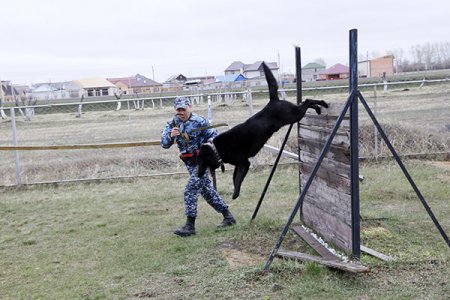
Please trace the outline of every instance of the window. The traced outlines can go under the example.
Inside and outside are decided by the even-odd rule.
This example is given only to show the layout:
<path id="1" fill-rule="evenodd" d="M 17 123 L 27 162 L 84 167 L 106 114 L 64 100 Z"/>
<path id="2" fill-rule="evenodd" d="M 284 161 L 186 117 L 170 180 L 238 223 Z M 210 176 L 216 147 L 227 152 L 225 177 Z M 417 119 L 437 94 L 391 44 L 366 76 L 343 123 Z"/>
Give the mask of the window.
<path id="1" fill-rule="evenodd" d="M 108 96 L 109 94 L 109 92 L 107 88 L 103 88 L 102 91 L 102 96 Z"/>
<path id="2" fill-rule="evenodd" d="M 94 90 L 92 89 L 88 89 L 87 92 L 87 96 L 89 97 L 93 97 L 94 95 Z"/>

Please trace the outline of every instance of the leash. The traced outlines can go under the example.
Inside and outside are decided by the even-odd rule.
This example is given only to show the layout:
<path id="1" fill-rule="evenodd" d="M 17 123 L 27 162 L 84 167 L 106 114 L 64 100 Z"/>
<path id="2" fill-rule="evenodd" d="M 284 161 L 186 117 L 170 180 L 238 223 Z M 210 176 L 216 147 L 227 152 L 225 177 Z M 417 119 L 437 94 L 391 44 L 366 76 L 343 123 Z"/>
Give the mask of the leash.
<path id="1" fill-rule="evenodd" d="M 224 126 L 228 126 L 228 124 L 226 123 L 218 123 L 216 124 L 215 124 L 207 126 L 196 128 L 192 130 L 191 131 L 191 132 L 195 132 L 204 130 L 212 128 L 222 127 Z"/>

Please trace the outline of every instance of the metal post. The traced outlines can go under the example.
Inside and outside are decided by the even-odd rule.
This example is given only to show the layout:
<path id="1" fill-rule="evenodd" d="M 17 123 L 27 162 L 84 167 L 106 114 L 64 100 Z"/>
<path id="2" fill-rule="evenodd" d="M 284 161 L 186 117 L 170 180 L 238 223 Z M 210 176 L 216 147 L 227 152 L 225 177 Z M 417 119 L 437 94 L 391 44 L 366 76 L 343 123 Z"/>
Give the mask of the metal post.
<path id="1" fill-rule="evenodd" d="M 358 98 L 353 97 L 350 109 L 350 134 L 351 138 L 350 140 L 351 180 L 351 206 L 352 238 L 352 255 L 356 260 L 360 260 L 360 217 L 359 194 L 359 153 L 358 144 L 359 140 L 358 135 Z M 350 32 L 350 45 L 349 62 L 350 68 L 349 89 L 349 93 L 354 95 L 358 88 L 358 78 L 357 43 L 357 30 L 353 28 Z"/>
<path id="2" fill-rule="evenodd" d="M 14 153 L 15 159 L 15 167 L 16 185 L 21 187 L 22 183 L 20 173 L 20 164 L 19 151 L 15 149 Z M 10 109 L 11 122 L 13 139 L 13 146 L 17 146 L 17 138 L 16 123 L 15 114 L 15 110 L 12 106 Z"/>
<path id="3" fill-rule="evenodd" d="M 278 154 L 269 176 L 267 180 L 264 188 L 256 207 L 252 216 L 251 220 L 255 219 L 261 205 L 271 181 L 277 167 L 282 154 L 285 146 L 288 140 L 291 130 L 293 126 L 293 122 L 289 127 L 284 140 Z"/>
<path id="4" fill-rule="evenodd" d="M 296 89 L 297 105 L 300 105 L 302 101 L 302 82 L 301 61 L 301 48 L 299 47 L 295 47 L 295 51 L 296 71 Z M 298 176 L 299 182 L 298 181 L 299 190 L 299 195 L 301 192 L 301 180 L 300 165 L 299 166 L 299 178 Z M 301 152 L 300 143 L 298 143 L 298 148 L 297 150 L 298 160 L 300 164 L 300 157 Z M 298 122 L 297 125 L 297 142 L 300 135 L 300 122 Z M 300 214 L 301 215 L 302 214 L 302 210 L 301 209 Z"/>

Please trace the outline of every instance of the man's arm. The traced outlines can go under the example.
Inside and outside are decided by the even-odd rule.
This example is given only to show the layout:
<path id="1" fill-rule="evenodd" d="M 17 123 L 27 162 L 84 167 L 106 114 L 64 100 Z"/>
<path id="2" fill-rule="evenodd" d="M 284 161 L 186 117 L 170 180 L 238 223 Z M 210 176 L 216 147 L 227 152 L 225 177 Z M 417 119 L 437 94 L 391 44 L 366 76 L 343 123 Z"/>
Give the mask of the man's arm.
<path id="1" fill-rule="evenodd" d="M 161 146 L 166 149 L 170 148 L 174 143 L 174 137 L 171 136 L 172 126 L 171 122 L 167 122 L 165 127 L 162 133 L 161 138 Z"/>

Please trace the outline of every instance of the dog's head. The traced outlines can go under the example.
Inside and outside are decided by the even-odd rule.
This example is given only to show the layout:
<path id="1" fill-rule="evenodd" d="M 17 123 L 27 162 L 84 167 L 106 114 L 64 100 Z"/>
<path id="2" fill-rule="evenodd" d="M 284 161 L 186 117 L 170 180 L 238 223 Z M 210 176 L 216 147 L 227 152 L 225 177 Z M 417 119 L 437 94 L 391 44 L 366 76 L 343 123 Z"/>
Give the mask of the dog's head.
<path id="1" fill-rule="evenodd" d="M 207 168 L 214 170 L 220 167 L 221 167 L 223 173 L 224 167 L 220 157 L 219 156 L 215 149 L 213 144 L 209 143 L 205 143 L 200 147 L 198 155 L 199 160 L 198 177 L 202 177 L 205 173 Z"/>

